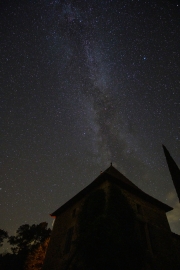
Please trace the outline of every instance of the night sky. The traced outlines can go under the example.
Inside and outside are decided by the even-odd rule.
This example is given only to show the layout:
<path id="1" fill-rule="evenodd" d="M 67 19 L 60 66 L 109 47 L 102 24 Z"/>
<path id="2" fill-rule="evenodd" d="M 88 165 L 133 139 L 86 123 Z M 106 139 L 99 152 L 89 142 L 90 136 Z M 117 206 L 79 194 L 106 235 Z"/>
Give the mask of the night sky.
<path id="1" fill-rule="evenodd" d="M 1 163 L 0 198 L 0 228 L 14 234 L 18 227 L 26 223 L 31 224 L 48 221 L 50 228 L 53 220 L 49 215 L 91 182 L 112 163 L 122 173 L 145 192 L 175 208 L 168 216 L 173 231 L 180 234 L 180 205 L 168 169 L 162 147 L 163 142 L 180 168 L 180 6 L 179 1 L 157 1 L 131 0 L 117 1 L 113 0 L 101 1 L 96 0 L 72 1 L 49 0 L 25 1 L 2 1 L 0 18 L 2 27 L 1 42 Z"/>

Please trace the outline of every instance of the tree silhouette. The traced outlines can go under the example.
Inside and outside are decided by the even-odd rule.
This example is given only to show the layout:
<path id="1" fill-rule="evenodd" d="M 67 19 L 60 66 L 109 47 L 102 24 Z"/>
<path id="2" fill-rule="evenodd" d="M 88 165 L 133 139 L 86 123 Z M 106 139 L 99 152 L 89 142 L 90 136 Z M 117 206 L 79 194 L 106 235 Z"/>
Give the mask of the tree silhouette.
<path id="1" fill-rule="evenodd" d="M 25 265 L 25 270 L 41 270 L 44 260 L 47 249 L 49 242 L 50 238 L 47 238 L 43 243 L 39 244 L 40 245 L 28 254 L 27 259 Z"/>
<path id="2" fill-rule="evenodd" d="M 0 230 L 0 248 L 3 244 L 4 239 L 8 238 L 8 233 L 5 231 L 1 229 Z"/>
<path id="3" fill-rule="evenodd" d="M 44 248 L 43 243 L 46 243 L 46 238 L 47 240 L 50 236 L 51 230 L 47 228 L 48 223 L 47 225 L 46 221 L 36 225 L 35 224 L 31 225 L 27 224 L 20 226 L 16 232 L 16 236 L 11 236 L 8 238 L 8 242 L 13 246 L 11 249 L 13 253 L 1 254 L 0 255 L 0 270 L 24 270 L 25 263 L 29 254 L 33 254 L 33 251 L 37 249 L 42 245 L 43 249 L 42 248 L 42 253 Z M 3 231 L 5 230 L 0 230 L 0 243 L 2 243 L 4 239 L 8 237 L 7 232 Z M 42 255 L 41 253 L 41 258 L 43 255 L 43 253 Z M 41 268 L 36 268 L 39 269 Z"/>
<path id="4" fill-rule="evenodd" d="M 34 224 L 30 226 L 29 224 L 26 224 L 19 227 L 16 233 L 16 236 L 10 236 L 8 242 L 13 246 L 15 247 L 11 248 L 14 254 L 27 253 L 31 251 L 35 248 L 41 243 L 45 241 L 50 235 L 51 230 L 46 228 L 48 224 L 45 222 L 43 222 L 37 225 Z"/>

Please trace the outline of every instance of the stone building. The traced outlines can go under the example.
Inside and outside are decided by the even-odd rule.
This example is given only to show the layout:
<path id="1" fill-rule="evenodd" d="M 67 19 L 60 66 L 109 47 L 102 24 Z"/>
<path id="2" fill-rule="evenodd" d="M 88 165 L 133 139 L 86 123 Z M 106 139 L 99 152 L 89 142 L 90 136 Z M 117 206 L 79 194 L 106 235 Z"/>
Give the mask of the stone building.
<path id="1" fill-rule="evenodd" d="M 144 192 L 135 185 L 111 165 L 108 169 L 103 172 L 90 184 L 62 206 L 50 215 L 55 218 L 54 225 L 43 268 L 43 270 L 88 269 L 172 269 L 180 269 L 180 236 L 172 233 L 165 213 L 172 210 L 172 208 L 149 195 Z"/>

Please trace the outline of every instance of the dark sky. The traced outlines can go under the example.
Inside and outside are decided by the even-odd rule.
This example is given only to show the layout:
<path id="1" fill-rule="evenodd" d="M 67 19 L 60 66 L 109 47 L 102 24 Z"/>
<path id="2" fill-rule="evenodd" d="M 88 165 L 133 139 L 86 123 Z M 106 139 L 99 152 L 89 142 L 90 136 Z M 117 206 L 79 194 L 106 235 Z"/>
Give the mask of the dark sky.
<path id="1" fill-rule="evenodd" d="M 106 1 L 77 1 L 40 0 L 36 1 L 2 1 L 0 18 L 2 24 L 1 45 L 1 136 L 2 145 L 1 149 L 0 211 L 1 215 L 0 228 L 8 231 L 12 235 L 20 225 L 38 223 L 46 220 L 51 227 L 52 219 L 49 215 L 98 176 L 101 170 L 105 170 L 112 160 L 114 166 L 145 192 L 176 208 L 168 216 L 173 231 L 180 234 L 180 207 L 167 166 L 162 147 L 162 142 L 167 147 L 179 167 L 180 165 L 180 7 L 179 1 L 146 1 L 142 0 Z"/>

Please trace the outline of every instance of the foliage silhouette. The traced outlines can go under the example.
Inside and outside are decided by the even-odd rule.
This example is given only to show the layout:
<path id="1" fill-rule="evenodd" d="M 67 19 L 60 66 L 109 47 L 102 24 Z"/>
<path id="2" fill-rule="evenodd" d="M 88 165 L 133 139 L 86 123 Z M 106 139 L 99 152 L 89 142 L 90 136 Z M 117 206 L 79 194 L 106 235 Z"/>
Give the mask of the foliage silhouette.
<path id="1" fill-rule="evenodd" d="M 43 222 L 37 225 L 34 224 L 30 226 L 31 225 L 26 224 L 21 226 L 17 229 L 16 236 L 11 236 L 8 238 L 8 242 L 13 246 L 11 249 L 13 253 L 13 254 L 9 253 L 5 254 L 0 254 L 0 270 L 10 270 L 8 269 L 15 270 L 24 270 L 24 265 L 28 255 L 36 249 L 50 236 L 51 230 L 47 228 L 47 222 Z M 2 233 L 3 238 L 5 234 Z"/>
<path id="2" fill-rule="evenodd" d="M 34 224 L 30 226 L 29 224 L 26 224 L 19 227 L 16 233 L 16 236 L 10 236 L 8 242 L 15 247 L 12 248 L 13 253 L 18 254 L 22 252 L 27 252 L 31 251 L 35 248 L 41 243 L 45 241 L 45 239 L 49 237 L 50 235 L 51 230 L 46 228 L 48 224 L 45 222 L 43 222 L 37 225 Z"/>
<path id="3" fill-rule="evenodd" d="M 32 270 L 30 269 L 37 270 L 41 270 L 44 260 L 47 249 L 49 242 L 50 238 L 47 238 L 44 242 L 38 245 L 39 246 L 35 248 L 28 254 L 27 259 L 25 265 L 25 270 Z"/>
<path id="4" fill-rule="evenodd" d="M 0 248 L 3 244 L 4 239 L 7 239 L 8 237 L 8 233 L 5 231 L 1 229 L 0 230 Z"/>

